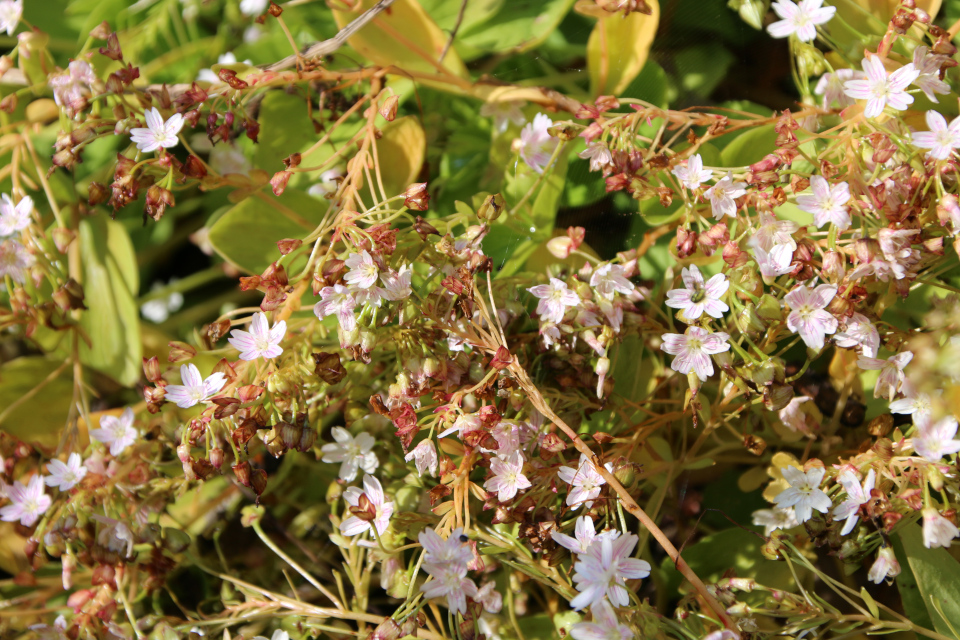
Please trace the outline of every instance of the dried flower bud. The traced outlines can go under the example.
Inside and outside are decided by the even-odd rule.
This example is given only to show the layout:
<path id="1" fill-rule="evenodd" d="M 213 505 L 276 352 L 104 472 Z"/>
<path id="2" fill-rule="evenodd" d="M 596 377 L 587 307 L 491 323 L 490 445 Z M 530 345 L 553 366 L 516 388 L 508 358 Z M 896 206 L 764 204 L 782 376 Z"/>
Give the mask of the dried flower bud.
<path id="1" fill-rule="evenodd" d="M 481 205 L 478 209 L 477 214 L 478 219 L 484 222 L 491 222 L 497 220 L 505 209 L 506 205 L 505 201 L 501 194 L 497 193 L 486 197 Z"/>
<path id="2" fill-rule="evenodd" d="M 415 220 L 414 227 L 415 230 L 421 237 L 425 241 L 428 235 L 440 235 L 439 231 L 420 216 L 417 216 Z"/>
<path id="3" fill-rule="evenodd" d="M 299 441 L 297 444 L 296 449 L 301 452 L 306 452 L 312 449 L 317 439 L 317 433 L 315 429 L 309 426 L 303 426 L 302 433 Z"/>
<path id="4" fill-rule="evenodd" d="M 55 245 L 60 253 L 65 254 L 69 246 L 76 237 L 76 231 L 60 227 L 56 227 L 51 233 Z"/>
<path id="5" fill-rule="evenodd" d="M 232 470 L 234 471 L 237 481 L 242 485 L 248 487 L 252 486 L 250 478 L 251 474 L 251 467 L 248 461 L 243 461 L 232 466 Z"/>
<path id="6" fill-rule="evenodd" d="M 168 343 L 170 350 L 167 356 L 168 362 L 174 363 L 189 360 L 196 356 L 196 349 L 188 344 L 177 341 L 172 341 Z"/>
<path id="7" fill-rule="evenodd" d="M 418 211 L 423 211 L 427 209 L 429 205 L 430 196 L 427 192 L 427 183 L 415 183 L 409 187 L 403 192 L 404 200 L 404 206 L 410 209 Z"/>
<path id="8" fill-rule="evenodd" d="M 500 346 L 491 362 L 491 367 L 498 370 L 501 370 L 509 366 L 513 361 L 513 357 L 506 347 Z"/>
<path id="9" fill-rule="evenodd" d="M 143 369 L 145 378 L 152 383 L 158 383 L 161 379 L 161 372 L 158 358 L 154 356 L 150 358 L 143 358 Z"/>
<path id="10" fill-rule="evenodd" d="M 341 362 L 339 354 L 335 353 L 318 352 L 312 354 L 315 364 L 314 373 L 325 382 L 332 385 L 338 384 L 346 375 L 346 371 Z"/>
<path id="11" fill-rule="evenodd" d="M 262 469 L 253 469 L 250 474 L 250 486 L 258 496 L 258 500 L 265 490 L 266 490 L 268 478 L 267 473 Z"/>
<path id="12" fill-rule="evenodd" d="M 302 244 L 302 240 L 296 239 L 286 239 L 276 242 L 281 255 L 287 255 L 299 248 Z"/>

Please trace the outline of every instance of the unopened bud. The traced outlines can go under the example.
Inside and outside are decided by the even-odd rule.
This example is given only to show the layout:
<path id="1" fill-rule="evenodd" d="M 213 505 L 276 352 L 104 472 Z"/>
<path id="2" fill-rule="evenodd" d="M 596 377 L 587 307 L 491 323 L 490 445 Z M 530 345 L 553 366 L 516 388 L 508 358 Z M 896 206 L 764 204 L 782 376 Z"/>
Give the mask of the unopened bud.
<path id="1" fill-rule="evenodd" d="M 477 217 L 484 222 L 492 222 L 499 218 L 506 206 L 505 200 L 501 194 L 497 193 L 486 197 L 477 212 Z"/>
<path id="2" fill-rule="evenodd" d="M 423 211 L 427 209 L 429 205 L 430 196 L 427 192 L 427 183 L 415 183 L 409 187 L 402 195 L 404 196 L 404 204 L 407 208 L 418 211 Z"/>
<path id="3" fill-rule="evenodd" d="M 558 236 L 548 241 L 546 246 L 549 252 L 555 257 L 559 259 L 565 259 L 569 256 L 573 249 L 573 242 L 568 236 Z"/>
<path id="4" fill-rule="evenodd" d="M 224 462 L 225 458 L 225 453 L 222 448 L 216 447 L 211 450 L 209 454 L 209 461 L 212 466 L 218 471 L 220 470 Z"/>
<path id="5" fill-rule="evenodd" d="M 149 382 L 154 383 L 159 382 L 161 378 L 161 372 L 158 358 L 154 356 L 148 359 L 143 357 L 143 369 L 145 377 Z"/>
<path id="6" fill-rule="evenodd" d="M 302 431 L 300 439 L 296 447 L 299 452 L 306 452 L 312 449 L 317 439 L 317 433 L 314 428 L 307 426 L 302 429 Z"/>
<path id="7" fill-rule="evenodd" d="M 387 121 L 393 121 L 396 117 L 399 100 L 398 96 L 392 95 L 387 98 L 379 110 L 380 115 Z"/>
<path id="8" fill-rule="evenodd" d="M 251 467 L 248 461 L 243 461 L 232 466 L 232 470 L 234 471 L 237 481 L 242 485 L 247 487 L 251 487 Z"/>
<path id="9" fill-rule="evenodd" d="M 258 497 L 266 490 L 268 478 L 267 473 L 262 469 L 253 469 L 250 474 L 250 485 Z"/>

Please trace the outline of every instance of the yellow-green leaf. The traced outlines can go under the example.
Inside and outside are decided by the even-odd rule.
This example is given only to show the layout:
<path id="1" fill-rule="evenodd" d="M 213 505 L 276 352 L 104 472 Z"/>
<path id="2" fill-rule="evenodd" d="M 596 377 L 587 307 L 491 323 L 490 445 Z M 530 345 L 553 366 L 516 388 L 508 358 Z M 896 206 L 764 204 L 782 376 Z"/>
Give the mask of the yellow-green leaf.
<path id="1" fill-rule="evenodd" d="M 587 46 L 587 58 L 590 77 L 591 94 L 595 96 L 604 95 L 618 95 L 623 92 L 642 69 L 648 57 L 651 46 L 659 24 L 659 6 L 657 0 L 648 0 L 647 4 L 652 8 L 652 15 L 646 15 L 636 12 L 631 13 L 625 18 L 619 13 L 600 18 L 590 35 Z"/>
<path id="2" fill-rule="evenodd" d="M 420 171 L 424 161 L 426 148 L 426 137 L 423 129 L 415 117 L 409 116 L 395 120 L 382 128 L 383 137 L 376 142 L 380 169 L 387 197 L 392 197 L 401 193 L 414 182 Z"/>
<path id="3" fill-rule="evenodd" d="M 81 221 L 79 229 L 79 248 L 83 257 L 82 281 L 88 310 L 82 313 L 80 325 L 91 341 L 90 346 L 81 340 L 80 353 L 81 362 L 111 377 L 125 386 L 131 386 L 139 380 L 142 366 L 139 314 L 136 298 L 139 287 L 139 278 L 133 246 L 127 233 L 120 223 L 101 217 L 93 217 Z"/>
<path id="4" fill-rule="evenodd" d="M 0 423 L 0 430 L 28 443 L 36 443 L 48 447 L 55 446 L 59 439 L 60 430 L 65 426 L 72 400 L 72 370 L 69 366 L 57 373 L 58 368 L 64 363 L 40 356 L 28 356 L 5 362 L 0 369 L 0 414 L 4 414 Z"/>

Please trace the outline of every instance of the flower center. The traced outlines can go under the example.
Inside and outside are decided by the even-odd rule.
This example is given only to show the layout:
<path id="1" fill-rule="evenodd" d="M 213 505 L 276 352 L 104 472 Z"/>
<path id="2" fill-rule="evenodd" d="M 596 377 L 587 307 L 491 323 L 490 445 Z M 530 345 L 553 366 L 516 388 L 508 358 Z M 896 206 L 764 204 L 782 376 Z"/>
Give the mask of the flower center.
<path id="1" fill-rule="evenodd" d="M 706 297 L 706 293 L 704 289 L 696 284 L 690 296 L 691 302 L 696 303 L 702 302 Z"/>
<path id="2" fill-rule="evenodd" d="M 701 351 L 703 347 L 703 341 L 698 338 L 689 338 L 687 342 L 687 348 L 691 351 Z"/>

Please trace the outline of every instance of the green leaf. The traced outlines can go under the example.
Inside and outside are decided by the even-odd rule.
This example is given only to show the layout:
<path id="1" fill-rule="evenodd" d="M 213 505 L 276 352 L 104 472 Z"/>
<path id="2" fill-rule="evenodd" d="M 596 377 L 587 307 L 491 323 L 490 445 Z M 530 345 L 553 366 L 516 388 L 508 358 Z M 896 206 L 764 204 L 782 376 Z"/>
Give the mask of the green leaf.
<path id="1" fill-rule="evenodd" d="M 628 87 L 644 66 L 648 56 L 659 22 L 659 3 L 655 0 L 650 0 L 648 4 L 652 10 L 651 16 L 636 12 L 625 16 L 614 14 L 599 18 L 590 36 L 587 46 L 587 59 L 590 78 L 590 91 L 592 96 L 607 95 L 619 95 Z"/>
<path id="2" fill-rule="evenodd" d="M 929 549 L 923 545 L 921 526 L 912 524 L 899 530 L 893 541 L 902 571 L 897 580 L 906 611 L 911 620 L 920 625 L 931 628 L 944 635 L 955 636 L 960 627 L 960 563 L 943 548 Z M 897 538 L 902 548 L 897 548 Z"/>
<path id="3" fill-rule="evenodd" d="M 270 264 L 280 257 L 276 242 L 288 238 L 303 238 L 319 224 L 325 208 L 324 201 L 313 198 L 299 191 L 288 188 L 281 197 L 276 198 L 271 194 L 266 195 L 266 199 L 278 201 L 278 205 L 293 212 L 302 218 L 302 223 L 292 219 L 258 196 L 247 198 L 224 213 L 210 228 L 209 239 L 215 250 L 225 259 L 247 272 L 259 274 Z"/>
<path id="4" fill-rule="evenodd" d="M 688 47 L 678 52 L 675 57 L 677 76 L 683 90 L 704 98 L 708 97 L 724 78 L 735 59 L 732 53 L 718 41 L 710 41 L 705 43 Z"/>
<path id="5" fill-rule="evenodd" d="M 567 171 L 567 155 L 561 155 L 553 168 L 543 181 L 536 196 L 531 210 L 532 222 L 536 229 L 535 238 L 540 239 L 549 238 L 550 233 L 554 228 L 558 206 L 563 192 Z"/>
<path id="6" fill-rule="evenodd" d="M 767 125 L 746 130 L 730 142 L 721 152 L 722 167 L 735 167 L 746 166 L 757 162 L 774 150 L 777 135 L 773 125 Z"/>
<path id="7" fill-rule="evenodd" d="M 37 442 L 45 446 L 55 446 L 60 431 L 65 425 L 72 401 L 72 391 L 71 370 L 68 368 L 44 384 L 45 380 L 53 374 L 62 363 L 39 356 L 28 356 L 9 361 L 0 366 L 0 414 L 19 400 L 20 404 L 7 414 L 0 423 L 0 430 L 28 443 Z M 45 385 L 28 399 L 20 400 L 41 385 Z"/>
<path id="8" fill-rule="evenodd" d="M 82 280 L 88 310 L 81 315 L 80 325 L 92 343 L 80 342 L 80 361 L 111 377 L 125 386 L 133 386 L 140 378 L 142 364 L 139 313 L 136 299 L 139 289 L 139 277 L 134 249 L 129 237 L 121 223 L 98 216 L 81 220 L 79 228 L 80 251 L 84 258 Z"/>
<path id="9" fill-rule="evenodd" d="M 510 0 L 503 3 L 500 9 L 494 16 L 480 24 L 463 29 L 457 34 L 456 47 L 466 59 L 472 59 L 487 53 L 504 53 L 514 51 L 525 51 L 540 45 L 560 23 L 574 3 L 574 0 Z"/>

